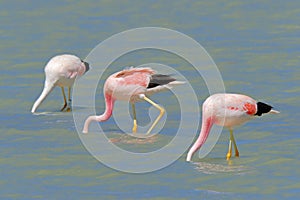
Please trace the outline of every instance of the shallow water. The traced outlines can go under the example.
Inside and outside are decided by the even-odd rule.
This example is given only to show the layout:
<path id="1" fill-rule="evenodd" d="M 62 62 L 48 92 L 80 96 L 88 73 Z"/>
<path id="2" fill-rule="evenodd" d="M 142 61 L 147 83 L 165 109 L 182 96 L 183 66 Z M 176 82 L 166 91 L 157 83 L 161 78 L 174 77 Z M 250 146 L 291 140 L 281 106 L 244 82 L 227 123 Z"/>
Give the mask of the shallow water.
<path id="1" fill-rule="evenodd" d="M 300 5 L 299 1 L 277 2 L 266 0 L 248 3 L 237 1 L 209 1 L 193 2 L 187 1 L 159 3 L 134 1 L 118 3 L 92 1 L 86 2 L 58 1 L 45 2 L 25 1 L 0 2 L 1 71 L 0 82 L 1 99 L 0 104 L 1 133 L 0 142 L 0 199 L 121 199 L 295 199 L 300 194 L 299 117 L 300 82 L 299 53 L 300 38 L 299 13 Z M 114 34 L 131 28 L 153 26 L 164 27 L 183 32 L 202 44 L 215 61 L 221 73 L 228 92 L 245 93 L 257 99 L 271 104 L 280 111 L 280 115 L 271 115 L 256 119 L 235 130 L 235 135 L 240 151 L 240 158 L 233 158 L 229 163 L 224 159 L 228 143 L 228 131 L 224 129 L 222 134 L 212 152 L 203 159 L 198 159 L 195 155 L 193 164 L 185 162 L 186 153 L 169 166 L 158 171 L 142 174 L 133 174 L 116 171 L 97 161 L 82 145 L 75 127 L 72 114 L 58 112 L 63 101 L 59 89 L 55 89 L 39 109 L 40 115 L 32 115 L 30 111 L 32 104 L 39 94 L 44 80 L 43 69 L 45 62 L 52 56 L 59 53 L 73 53 L 83 58 L 100 42 Z M 168 116 L 165 125 L 156 138 L 146 141 L 133 140 L 124 136 L 112 119 L 103 123 L 103 128 L 109 138 L 119 146 L 131 151 L 143 152 L 158 148 L 172 139 L 179 122 L 177 105 L 170 92 L 153 95 L 154 99 L 166 108 Z M 129 65 L 153 62 L 159 62 L 174 67 L 187 77 L 194 87 L 200 103 L 209 95 L 202 79 L 189 70 L 187 62 L 166 53 L 147 51 L 125 56 L 114 62 L 105 75 Z M 138 103 L 137 108 L 141 125 L 145 126 L 149 120 L 147 103 Z M 98 84 L 97 113 L 101 113 L 104 108 L 101 91 L 104 79 Z M 192 125 L 192 121 L 184 126 L 188 127 Z"/>

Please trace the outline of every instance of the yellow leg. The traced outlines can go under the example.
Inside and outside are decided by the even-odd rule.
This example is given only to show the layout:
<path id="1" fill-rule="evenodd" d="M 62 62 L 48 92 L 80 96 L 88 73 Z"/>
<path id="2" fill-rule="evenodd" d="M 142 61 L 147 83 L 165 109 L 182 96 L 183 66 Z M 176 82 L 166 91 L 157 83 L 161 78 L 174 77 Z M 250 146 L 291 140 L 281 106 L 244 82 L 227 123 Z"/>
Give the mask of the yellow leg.
<path id="1" fill-rule="evenodd" d="M 68 106 L 66 112 L 70 112 L 71 110 L 71 87 L 68 87 Z"/>
<path id="2" fill-rule="evenodd" d="M 64 105 L 61 109 L 62 112 L 67 106 L 67 102 L 64 89 L 65 88 L 61 87 L 62 94 L 64 99 Z"/>
<path id="3" fill-rule="evenodd" d="M 235 152 L 235 156 L 238 157 L 239 157 L 239 153 L 236 143 L 233 133 L 233 131 L 234 130 L 230 129 L 230 140 L 232 140 L 234 146 Z"/>
<path id="4" fill-rule="evenodd" d="M 232 153 L 232 142 L 233 141 L 229 140 L 229 146 L 227 156 L 226 154 L 226 159 L 229 160 L 230 160 Z"/>
<path id="5" fill-rule="evenodd" d="M 133 125 L 132 132 L 135 133 L 137 132 L 137 125 L 136 114 L 135 105 L 136 104 L 132 103 L 132 108 L 134 120 L 133 118 Z"/>
<path id="6" fill-rule="evenodd" d="M 151 104 L 159 110 L 160 110 L 160 114 L 159 115 L 149 129 L 146 134 L 149 134 L 156 125 L 161 118 L 165 112 L 164 108 L 163 108 L 154 102 L 150 99 L 145 96 L 146 95 L 141 94 L 140 97 L 141 98 L 145 100 L 146 101 Z"/>

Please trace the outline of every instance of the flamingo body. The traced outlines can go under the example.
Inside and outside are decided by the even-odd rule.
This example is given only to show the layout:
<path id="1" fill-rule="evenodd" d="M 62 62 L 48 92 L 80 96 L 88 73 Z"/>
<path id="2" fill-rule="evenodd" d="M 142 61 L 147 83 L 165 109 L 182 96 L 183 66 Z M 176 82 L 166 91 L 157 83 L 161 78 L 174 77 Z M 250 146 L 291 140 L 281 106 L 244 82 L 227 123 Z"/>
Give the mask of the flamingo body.
<path id="1" fill-rule="evenodd" d="M 257 109 L 256 101 L 248 96 L 239 94 L 216 94 L 211 96 L 204 102 L 203 106 L 210 117 L 212 117 L 212 121 L 216 124 L 222 126 L 230 128 L 236 126 L 241 125 L 248 121 L 252 119 Z"/>
<path id="2" fill-rule="evenodd" d="M 104 92 L 107 94 L 111 95 L 114 100 L 119 100 L 135 102 L 139 99 L 137 96 L 138 94 L 142 94 L 147 92 L 147 87 L 150 81 L 151 76 L 155 73 L 152 69 L 148 68 L 130 68 L 132 69 L 127 69 L 120 72 L 118 72 L 110 76 L 106 81 L 104 87 Z"/>
<path id="3" fill-rule="evenodd" d="M 84 124 L 83 133 L 87 133 L 89 125 L 92 121 L 105 121 L 110 118 L 113 108 L 115 100 L 129 101 L 132 105 L 133 112 L 134 118 L 134 123 L 133 132 L 136 132 L 137 125 L 136 124 L 136 118 L 134 102 L 141 100 L 145 100 L 160 110 L 160 115 L 148 131 L 149 133 L 164 113 L 164 109 L 159 106 L 152 101 L 146 96 L 152 95 L 154 93 L 168 89 L 172 86 L 183 83 L 167 75 L 158 74 L 150 68 L 145 67 L 141 68 L 136 68 L 132 67 L 115 73 L 108 77 L 104 85 L 103 89 L 106 105 L 105 111 L 102 115 L 98 116 L 92 116 L 88 117 Z"/>
<path id="4" fill-rule="evenodd" d="M 200 134 L 198 138 L 194 144 L 189 151 L 186 160 L 189 161 L 191 160 L 192 156 L 205 142 L 209 134 L 211 128 L 214 124 L 225 127 L 229 128 L 230 132 L 230 153 L 228 153 L 227 158 L 228 160 L 231 156 L 231 142 L 233 142 L 236 152 L 236 156 L 240 155 L 239 154 L 235 142 L 232 131 L 235 126 L 241 125 L 250 120 L 256 116 L 260 116 L 265 113 L 279 113 L 278 111 L 272 110 L 272 106 L 266 104 L 255 100 L 248 96 L 240 94 L 235 94 L 224 93 L 220 94 L 214 94 L 207 98 L 203 104 L 202 109 L 202 125 Z"/>
<path id="5" fill-rule="evenodd" d="M 66 98 L 64 92 L 64 87 L 69 87 L 69 101 L 70 99 L 70 89 L 73 85 L 76 77 L 82 76 L 85 72 L 89 70 L 89 64 L 83 61 L 77 56 L 66 54 L 56 56 L 49 60 L 49 61 L 46 65 L 44 70 L 45 74 L 45 79 L 44 88 L 39 98 L 35 102 L 31 110 L 33 114 L 56 85 L 62 88 L 64 98 L 65 102 L 65 108 L 66 106 Z"/>

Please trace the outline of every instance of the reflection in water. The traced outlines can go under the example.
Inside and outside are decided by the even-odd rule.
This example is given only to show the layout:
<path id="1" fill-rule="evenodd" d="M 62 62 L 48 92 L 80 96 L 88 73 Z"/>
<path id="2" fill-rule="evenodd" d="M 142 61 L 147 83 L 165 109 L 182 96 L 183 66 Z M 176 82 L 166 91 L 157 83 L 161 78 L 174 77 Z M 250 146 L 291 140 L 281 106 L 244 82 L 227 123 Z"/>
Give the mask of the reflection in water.
<path id="1" fill-rule="evenodd" d="M 158 136 L 156 135 L 149 135 L 143 134 L 141 138 L 138 134 L 136 137 L 133 135 L 122 134 L 109 139 L 113 143 L 130 144 L 151 144 L 157 142 Z M 149 136 L 150 137 L 145 137 L 145 136 Z"/>
<path id="2" fill-rule="evenodd" d="M 47 116 L 54 116 L 61 115 L 65 115 L 65 112 L 36 112 L 31 114 L 38 116 L 40 115 L 44 116 L 42 115 Z"/>
<path id="3" fill-rule="evenodd" d="M 205 174 L 212 174 L 227 173 L 240 174 L 238 175 L 249 173 L 253 171 L 250 167 L 241 165 L 233 165 L 232 161 L 228 161 L 228 163 L 227 164 L 223 164 L 207 162 L 194 162 L 193 164 L 196 166 L 195 169 Z"/>

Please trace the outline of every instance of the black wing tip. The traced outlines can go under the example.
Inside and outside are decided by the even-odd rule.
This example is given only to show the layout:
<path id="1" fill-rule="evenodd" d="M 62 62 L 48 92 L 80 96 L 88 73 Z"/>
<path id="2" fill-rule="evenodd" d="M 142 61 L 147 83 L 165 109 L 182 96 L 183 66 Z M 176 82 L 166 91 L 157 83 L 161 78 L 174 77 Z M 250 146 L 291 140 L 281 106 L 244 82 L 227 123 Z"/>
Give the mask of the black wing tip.
<path id="1" fill-rule="evenodd" d="M 255 115 L 261 116 L 262 114 L 270 112 L 273 107 L 265 103 L 261 102 L 257 102 L 257 111 Z"/>
<path id="2" fill-rule="evenodd" d="M 150 81 L 147 88 L 153 88 L 161 85 L 165 85 L 171 82 L 176 81 L 176 79 L 170 75 L 160 74 L 153 74 L 151 77 Z"/>

